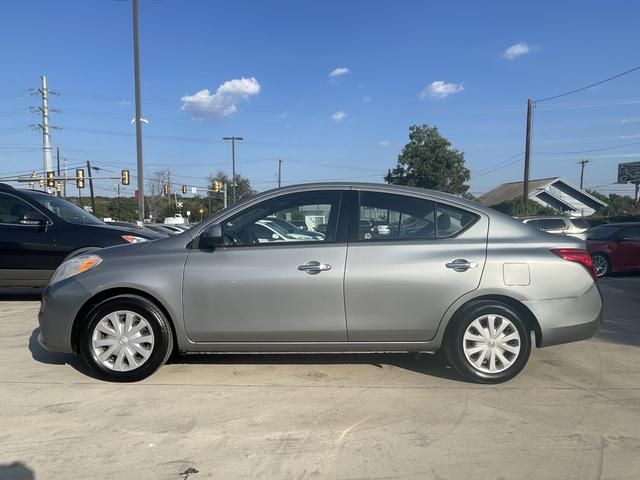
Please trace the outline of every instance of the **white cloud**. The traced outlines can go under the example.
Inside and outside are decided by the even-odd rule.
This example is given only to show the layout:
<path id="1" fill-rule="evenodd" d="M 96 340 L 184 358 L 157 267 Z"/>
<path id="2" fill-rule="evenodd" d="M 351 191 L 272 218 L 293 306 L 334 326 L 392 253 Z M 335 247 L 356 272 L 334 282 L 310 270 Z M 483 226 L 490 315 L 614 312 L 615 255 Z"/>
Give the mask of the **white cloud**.
<path id="1" fill-rule="evenodd" d="M 288 116 L 288 112 L 286 111 L 283 112 L 277 115 L 278 118 L 286 118 Z"/>
<path id="2" fill-rule="evenodd" d="M 533 50 L 528 44 L 524 42 L 519 43 L 515 44 L 506 49 L 503 53 L 503 57 L 508 60 L 512 60 L 516 58 L 529 53 Z"/>
<path id="3" fill-rule="evenodd" d="M 123 106 L 127 106 L 131 105 L 131 102 L 123 99 L 118 102 L 118 104 Z"/>
<path id="4" fill-rule="evenodd" d="M 339 123 L 343 121 L 347 116 L 347 114 L 343 111 L 336 111 L 331 117 L 334 122 Z"/>
<path id="5" fill-rule="evenodd" d="M 208 89 L 204 89 L 197 92 L 193 95 L 189 95 L 181 97 L 182 105 L 181 109 L 190 113 L 194 119 L 220 118 L 228 116 L 236 112 L 237 110 L 236 104 L 243 100 L 247 99 L 251 96 L 257 95 L 261 89 L 261 85 L 254 77 L 248 78 L 243 77 L 239 79 L 233 79 L 225 82 L 217 88 L 216 92 L 212 94 Z"/>
<path id="6" fill-rule="evenodd" d="M 333 70 L 329 73 L 329 77 L 331 78 L 335 78 L 348 74 L 350 71 L 350 69 L 345 67 L 338 67 Z"/>
<path id="7" fill-rule="evenodd" d="M 362 103 L 365 104 L 371 102 L 371 98 L 367 96 L 364 96 L 362 100 Z"/>
<path id="8" fill-rule="evenodd" d="M 429 97 L 444 98 L 450 95 L 455 94 L 461 92 L 464 88 L 462 84 L 450 83 L 446 83 L 443 81 L 434 81 L 429 85 L 425 87 L 419 95 L 419 98 L 423 100 Z"/>
<path id="9" fill-rule="evenodd" d="M 388 140 L 384 140 L 379 142 L 379 145 L 383 147 L 387 147 L 391 144 L 390 143 Z"/>

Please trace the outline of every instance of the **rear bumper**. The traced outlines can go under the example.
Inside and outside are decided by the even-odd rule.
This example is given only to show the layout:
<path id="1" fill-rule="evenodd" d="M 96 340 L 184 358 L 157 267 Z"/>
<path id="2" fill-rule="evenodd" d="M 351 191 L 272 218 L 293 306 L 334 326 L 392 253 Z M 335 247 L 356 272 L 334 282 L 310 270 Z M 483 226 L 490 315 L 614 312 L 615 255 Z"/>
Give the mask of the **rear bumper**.
<path id="1" fill-rule="evenodd" d="M 72 277 L 47 288 L 43 294 L 38 319 L 40 327 L 38 342 L 46 349 L 53 352 L 74 353 L 72 342 L 72 330 L 74 321 L 80 309 L 91 296 L 90 292 L 81 285 L 76 279 Z"/>
<path id="2" fill-rule="evenodd" d="M 587 339 L 593 336 L 600 329 L 602 322 L 602 312 L 603 304 L 601 295 L 595 283 L 584 295 L 575 298 L 555 299 L 536 301 L 527 301 L 523 302 L 532 312 L 539 322 L 541 329 L 540 346 L 544 347 Z"/>

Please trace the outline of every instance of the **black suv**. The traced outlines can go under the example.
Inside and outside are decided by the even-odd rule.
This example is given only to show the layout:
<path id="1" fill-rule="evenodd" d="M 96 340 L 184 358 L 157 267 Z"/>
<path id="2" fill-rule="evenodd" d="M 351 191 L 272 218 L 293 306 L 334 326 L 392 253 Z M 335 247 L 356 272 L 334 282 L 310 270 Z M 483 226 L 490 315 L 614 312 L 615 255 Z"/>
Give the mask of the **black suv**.
<path id="1" fill-rule="evenodd" d="M 16 189 L 8 185 L 0 183 L 0 287 L 39 287 L 46 286 L 55 269 L 68 257 L 97 248 L 130 243 L 135 243 L 164 237 L 146 230 L 116 227 L 109 226 L 84 210 L 65 200 L 39 191 Z"/>

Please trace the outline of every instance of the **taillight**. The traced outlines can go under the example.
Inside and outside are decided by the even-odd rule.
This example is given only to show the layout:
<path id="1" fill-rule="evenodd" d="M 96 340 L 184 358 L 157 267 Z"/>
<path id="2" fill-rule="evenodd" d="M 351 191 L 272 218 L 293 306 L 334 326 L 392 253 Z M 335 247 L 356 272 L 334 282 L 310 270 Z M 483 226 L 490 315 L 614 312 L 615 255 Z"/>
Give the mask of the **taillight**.
<path id="1" fill-rule="evenodd" d="M 590 256 L 585 250 L 572 248 L 562 248 L 558 249 L 553 249 L 550 251 L 565 260 L 575 262 L 580 264 L 584 266 L 589 272 L 592 276 L 594 280 L 598 279 L 594 268 L 592 260 Z"/>

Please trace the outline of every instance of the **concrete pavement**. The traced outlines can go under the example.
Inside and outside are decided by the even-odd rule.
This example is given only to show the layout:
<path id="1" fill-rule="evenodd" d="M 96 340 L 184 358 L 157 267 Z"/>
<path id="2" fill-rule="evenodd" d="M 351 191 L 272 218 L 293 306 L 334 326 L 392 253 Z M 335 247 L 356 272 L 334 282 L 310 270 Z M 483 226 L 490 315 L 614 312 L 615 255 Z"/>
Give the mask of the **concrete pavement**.
<path id="1" fill-rule="evenodd" d="M 480 386 L 462 382 L 451 369 L 428 356 L 400 355 L 337 355 L 202 356 L 177 359 L 146 380 L 137 384 L 103 383 L 86 375 L 79 358 L 45 352 L 36 341 L 38 303 L 22 296 L 0 294 L 0 478 L 67 479 L 275 479 L 527 479 L 640 479 L 640 276 L 604 279 L 600 284 L 606 299 L 604 328 L 597 339 L 534 351 L 526 370 L 512 382 L 496 386 Z"/>

